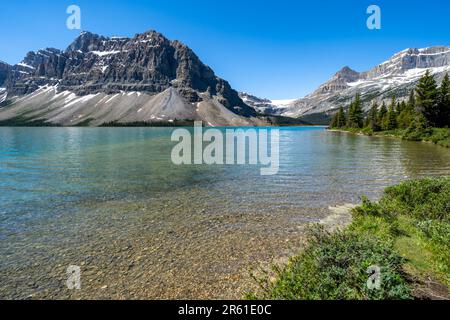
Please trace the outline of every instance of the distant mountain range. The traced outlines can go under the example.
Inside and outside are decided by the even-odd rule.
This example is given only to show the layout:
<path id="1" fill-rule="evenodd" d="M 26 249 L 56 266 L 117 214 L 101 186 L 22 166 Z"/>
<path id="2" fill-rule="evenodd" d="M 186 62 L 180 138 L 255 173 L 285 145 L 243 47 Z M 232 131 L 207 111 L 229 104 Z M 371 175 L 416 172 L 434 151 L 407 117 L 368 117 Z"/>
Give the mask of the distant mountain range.
<path id="1" fill-rule="evenodd" d="M 147 31 L 132 38 L 118 37 L 109 38 L 87 32 L 81 33 L 65 51 L 50 48 L 28 53 L 21 63 L 13 66 L 0 61 L 0 124 L 71 125 L 120 125 L 146 123 L 153 124 L 176 124 L 200 120 L 210 126 L 240 126 L 278 124 L 306 124 L 301 120 L 291 120 L 287 118 L 299 118 L 311 123 L 325 122 L 341 106 L 347 106 L 356 93 L 361 94 L 366 109 L 374 99 L 379 101 L 390 100 L 394 94 L 399 99 L 407 97 L 419 79 L 429 68 L 439 81 L 450 68 L 450 47 L 434 47 L 423 49 L 407 49 L 395 55 L 387 61 L 366 72 L 358 72 L 348 67 L 343 68 L 314 92 L 303 98 L 292 100 L 272 100 L 259 98 L 247 93 L 239 93 L 232 89 L 228 82 L 216 76 L 213 70 L 204 64 L 190 48 L 178 41 L 170 41 L 157 31 Z"/>
<path id="2" fill-rule="evenodd" d="M 28 53 L 22 62 L 13 66 L 0 62 L 0 122 L 31 123 L 66 125 L 90 125 L 140 123 L 171 123 L 188 120 L 202 120 L 206 125 L 219 126 L 261 125 L 266 123 L 258 119 L 254 109 L 243 102 L 236 91 L 231 88 L 228 82 L 216 76 L 211 68 L 203 64 L 191 49 L 178 41 L 170 41 L 158 32 L 150 31 L 131 38 L 112 37 L 108 38 L 84 31 L 65 51 L 50 48 Z"/>
<path id="3" fill-rule="evenodd" d="M 382 101 L 390 100 L 394 94 L 399 100 L 407 98 L 421 76 L 429 69 L 437 80 L 441 81 L 446 72 L 450 72 L 450 46 L 439 46 L 422 49 L 407 49 L 396 54 L 385 62 L 365 72 L 358 72 L 346 66 L 336 73 L 331 79 L 320 86 L 317 90 L 303 98 L 295 100 L 278 102 L 252 96 L 246 93 L 240 93 L 241 98 L 248 104 L 261 112 L 268 114 L 277 114 L 289 117 L 303 117 L 307 119 L 312 119 L 314 115 L 329 115 L 335 112 L 340 106 L 347 107 L 357 92 L 361 94 L 366 111 L 373 100 Z"/>

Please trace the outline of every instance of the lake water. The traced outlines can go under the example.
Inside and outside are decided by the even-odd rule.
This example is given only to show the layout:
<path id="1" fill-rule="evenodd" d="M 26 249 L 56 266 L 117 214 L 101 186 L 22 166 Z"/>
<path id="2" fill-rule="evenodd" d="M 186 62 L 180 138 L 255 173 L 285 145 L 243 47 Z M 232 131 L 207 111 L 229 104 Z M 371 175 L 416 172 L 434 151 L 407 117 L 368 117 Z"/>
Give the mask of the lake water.
<path id="1" fill-rule="evenodd" d="M 308 128 L 282 128 L 280 132 L 280 169 L 278 175 L 262 177 L 258 166 L 174 166 L 169 158 L 174 144 L 170 139 L 173 128 L 0 128 L 0 298 L 238 298 L 253 285 L 249 276 L 249 269 L 294 253 L 302 244 L 305 223 L 316 222 L 330 214 L 328 207 L 358 202 L 361 194 L 376 199 L 385 187 L 409 178 L 450 175 L 450 150 L 429 144 L 330 132 L 320 127 Z M 66 270 L 69 265 L 81 266 L 81 291 L 71 291 L 66 288 Z"/>

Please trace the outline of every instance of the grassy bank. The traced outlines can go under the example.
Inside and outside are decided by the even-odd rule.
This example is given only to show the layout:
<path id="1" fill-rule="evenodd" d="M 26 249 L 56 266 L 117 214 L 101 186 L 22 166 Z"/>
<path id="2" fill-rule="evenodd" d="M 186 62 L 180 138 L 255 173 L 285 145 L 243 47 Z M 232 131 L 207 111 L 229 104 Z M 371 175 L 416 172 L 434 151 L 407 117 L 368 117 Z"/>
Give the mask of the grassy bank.
<path id="1" fill-rule="evenodd" d="M 386 189 L 381 200 L 375 203 L 363 198 L 362 204 L 353 210 L 353 222 L 343 230 L 330 232 L 319 226 L 311 227 L 308 246 L 284 266 L 274 266 L 272 272 L 255 278 L 260 287 L 260 291 L 247 294 L 247 298 L 254 299 L 433 299 L 448 298 L 450 283 L 450 178 L 409 181 Z M 367 284 L 370 275 L 368 271 L 371 266 L 378 266 L 380 270 L 380 288 L 370 289 Z"/>
<path id="2" fill-rule="evenodd" d="M 363 129 L 347 128 L 342 128 L 335 131 L 342 131 L 359 134 L 362 134 L 370 136 L 383 136 L 394 137 L 409 141 L 416 141 L 429 142 L 445 147 L 450 148 L 450 129 L 446 128 L 430 128 L 419 131 L 416 131 L 408 129 L 398 129 L 386 131 L 379 131 L 375 132 L 367 128 Z"/>

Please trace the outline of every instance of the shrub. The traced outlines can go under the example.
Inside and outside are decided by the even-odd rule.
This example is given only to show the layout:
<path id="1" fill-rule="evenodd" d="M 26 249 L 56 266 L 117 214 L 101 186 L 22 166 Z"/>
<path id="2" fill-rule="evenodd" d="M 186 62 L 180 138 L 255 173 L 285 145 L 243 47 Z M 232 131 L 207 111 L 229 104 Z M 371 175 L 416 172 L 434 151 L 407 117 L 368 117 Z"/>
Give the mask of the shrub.
<path id="1" fill-rule="evenodd" d="M 289 263 L 283 267 L 274 267 L 275 281 L 270 281 L 268 277 L 257 279 L 262 290 L 262 294 L 249 294 L 248 298 L 265 299 L 309 300 L 354 299 L 410 299 L 410 291 L 402 271 L 403 259 L 394 251 L 391 243 L 381 241 L 374 237 L 368 237 L 349 231 L 338 231 L 330 234 L 321 227 L 316 226 L 311 229 L 308 247 L 300 254 L 290 259 Z M 367 272 L 368 268 L 374 265 L 381 266 L 381 289 L 368 289 L 367 282 L 370 276 Z"/>
<path id="2" fill-rule="evenodd" d="M 402 183 L 396 186 L 390 187 L 385 190 L 385 196 L 381 199 L 380 204 L 386 211 L 388 206 L 395 208 L 396 213 L 408 215 L 423 220 L 434 219 L 450 221 L 450 178 L 441 178 L 439 179 L 433 179 L 413 180 Z"/>
<path id="3" fill-rule="evenodd" d="M 409 283 L 406 279 L 419 279 L 430 276 L 449 285 L 450 261 L 450 178 L 439 178 L 408 181 L 386 189 L 382 199 L 376 203 L 363 196 L 361 206 L 352 210 L 353 222 L 344 231 L 328 232 L 321 227 L 316 226 L 311 229 L 307 248 L 291 259 L 286 266 L 273 266 L 274 277 L 265 276 L 256 278 L 262 292 L 248 294 L 247 298 L 263 299 L 411 299 L 411 288 L 417 284 Z M 367 268 L 373 265 L 381 266 L 381 290 L 370 290 L 366 284 L 368 279 Z M 408 278 L 403 272 L 403 266 L 408 270 Z"/>

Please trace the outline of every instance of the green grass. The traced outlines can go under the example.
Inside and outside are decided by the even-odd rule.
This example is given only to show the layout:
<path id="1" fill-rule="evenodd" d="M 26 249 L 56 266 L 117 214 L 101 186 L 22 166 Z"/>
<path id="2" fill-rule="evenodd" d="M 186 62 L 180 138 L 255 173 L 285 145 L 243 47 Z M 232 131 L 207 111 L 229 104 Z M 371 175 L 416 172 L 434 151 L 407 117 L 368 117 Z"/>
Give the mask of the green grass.
<path id="1" fill-rule="evenodd" d="M 284 266 L 274 266 L 271 275 L 267 274 L 255 278 L 260 287 L 260 291 L 247 294 L 247 298 L 257 299 L 412 299 L 414 289 L 422 279 L 432 278 L 449 287 L 450 265 L 450 178 L 413 180 L 386 189 L 379 202 L 372 202 L 364 197 L 361 205 L 353 210 L 353 221 L 345 230 L 329 233 L 319 226 L 312 227 L 307 247 Z M 366 284 L 368 277 L 367 268 L 372 265 L 381 266 L 381 288 L 377 290 L 369 290 Z"/>

